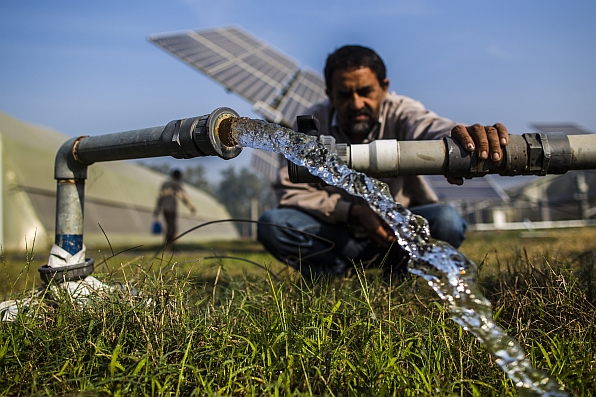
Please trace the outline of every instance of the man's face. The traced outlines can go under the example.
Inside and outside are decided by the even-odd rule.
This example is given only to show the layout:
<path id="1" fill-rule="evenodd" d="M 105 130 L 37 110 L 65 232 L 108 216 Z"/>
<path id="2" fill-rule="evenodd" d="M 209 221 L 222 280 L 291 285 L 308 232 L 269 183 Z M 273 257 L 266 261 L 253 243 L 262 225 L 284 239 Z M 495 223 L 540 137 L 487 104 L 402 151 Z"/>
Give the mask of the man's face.
<path id="1" fill-rule="evenodd" d="M 333 72 L 332 77 L 332 88 L 326 92 L 332 104 L 337 111 L 339 122 L 343 129 L 348 135 L 364 139 L 379 117 L 380 107 L 382 101 L 386 96 L 389 84 L 388 78 L 380 83 L 372 70 L 367 67 L 358 68 L 338 69 Z"/>

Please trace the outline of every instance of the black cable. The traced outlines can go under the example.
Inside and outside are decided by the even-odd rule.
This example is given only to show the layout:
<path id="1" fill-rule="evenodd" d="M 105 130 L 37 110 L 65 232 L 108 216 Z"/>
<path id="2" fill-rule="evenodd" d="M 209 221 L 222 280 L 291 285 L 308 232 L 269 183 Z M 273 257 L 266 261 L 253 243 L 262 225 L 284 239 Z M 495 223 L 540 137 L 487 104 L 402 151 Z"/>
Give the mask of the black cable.
<path id="1" fill-rule="evenodd" d="M 200 229 L 200 228 L 214 224 L 228 222 L 238 222 L 253 223 L 275 227 L 300 233 L 304 235 L 312 237 L 329 244 L 329 247 L 323 250 L 301 257 L 300 259 L 305 260 L 311 257 L 333 250 L 336 244 L 332 241 L 315 234 L 294 228 L 266 222 L 242 219 L 230 218 L 232 219 L 228 219 L 211 221 L 200 224 L 189 229 L 175 237 L 172 241 L 167 243 L 172 243 L 177 240 L 193 231 Z M 164 246 L 151 258 L 154 259 L 168 246 L 164 244 Z M 238 257 L 233 259 L 239 259 Z M 248 260 L 247 260 L 249 262 L 253 262 Z"/>

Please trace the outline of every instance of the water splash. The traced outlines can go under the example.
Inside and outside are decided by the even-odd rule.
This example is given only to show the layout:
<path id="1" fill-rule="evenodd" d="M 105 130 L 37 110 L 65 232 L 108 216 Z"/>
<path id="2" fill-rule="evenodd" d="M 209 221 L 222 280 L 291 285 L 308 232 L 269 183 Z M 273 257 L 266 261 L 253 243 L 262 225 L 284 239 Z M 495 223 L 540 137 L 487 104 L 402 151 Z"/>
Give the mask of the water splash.
<path id="1" fill-rule="evenodd" d="M 330 153 L 315 137 L 297 133 L 281 126 L 247 118 L 239 118 L 232 122 L 231 135 L 241 146 L 261 149 L 281 153 L 290 161 L 298 165 L 307 167 L 310 173 L 320 177 L 325 183 L 342 188 L 351 194 L 365 199 L 373 210 L 384 219 L 394 232 L 400 247 L 409 253 L 411 260 L 408 266 L 409 271 L 425 279 L 433 290 L 448 303 L 453 320 L 477 337 L 495 358 L 496 362 L 513 381 L 520 395 L 559 397 L 567 396 L 562 387 L 546 373 L 533 368 L 525 356 L 524 350 L 516 340 L 508 336 L 494 321 L 490 303 L 480 292 L 476 284 L 477 269 L 475 264 L 447 243 L 431 239 L 427 221 L 412 213 L 406 208 L 395 202 L 386 184 L 351 169 L 334 153 Z"/>

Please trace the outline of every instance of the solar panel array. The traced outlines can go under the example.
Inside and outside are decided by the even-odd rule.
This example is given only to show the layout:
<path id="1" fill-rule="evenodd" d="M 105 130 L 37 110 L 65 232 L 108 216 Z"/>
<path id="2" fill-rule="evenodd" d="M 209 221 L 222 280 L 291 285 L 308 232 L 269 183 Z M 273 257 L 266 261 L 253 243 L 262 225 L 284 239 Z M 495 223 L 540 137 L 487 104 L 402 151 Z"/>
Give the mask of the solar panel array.
<path id="1" fill-rule="evenodd" d="M 229 90 L 237 93 L 255 105 L 254 109 L 268 120 L 291 126 L 296 116 L 303 113 L 305 109 L 325 98 L 323 78 L 308 69 L 300 70 L 299 65 L 295 60 L 237 27 L 230 27 L 196 31 L 188 31 L 154 35 L 148 38 L 154 43 L 220 83 Z"/>

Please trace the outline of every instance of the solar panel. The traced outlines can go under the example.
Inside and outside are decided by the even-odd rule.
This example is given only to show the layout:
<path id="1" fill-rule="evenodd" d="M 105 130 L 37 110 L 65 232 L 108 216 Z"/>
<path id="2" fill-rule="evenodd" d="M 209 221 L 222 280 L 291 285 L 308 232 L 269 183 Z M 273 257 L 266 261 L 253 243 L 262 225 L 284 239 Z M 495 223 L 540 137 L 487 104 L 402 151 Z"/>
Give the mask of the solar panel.
<path id="1" fill-rule="evenodd" d="M 251 159 L 250 165 L 253 169 L 261 174 L 271 182 L 275 182 L 278 172 L 278 171 L 282 164 L 283 156 L 277 153 L 262 150 L 258 150 L 254 149 L 252 154 Z"/>
<path id="2" fill-rule="evenodd" d="M 299 66 L 297 62 L 288 56 L 278 51 L 246 32 L 236 27 L 194 31 L 176 32 L 150 36 L 151 41 L 185 62 L 216 80 L 229 90 L 237 93 L 252 103 L 259 101 L 271 105 L 287 87 L 299 70 Z"/>
<path id="3" fill-rule="evenodd" d="M 298 74 L 281 100 L 277 109 L 283 116 L 283 122 L 287 125 L 293 125 L 297 116 L 302 114 L 310 107 L 314 104 L 326 99 L 324 80 L 316 73 L 308 69 L 303 69 Z"/>

